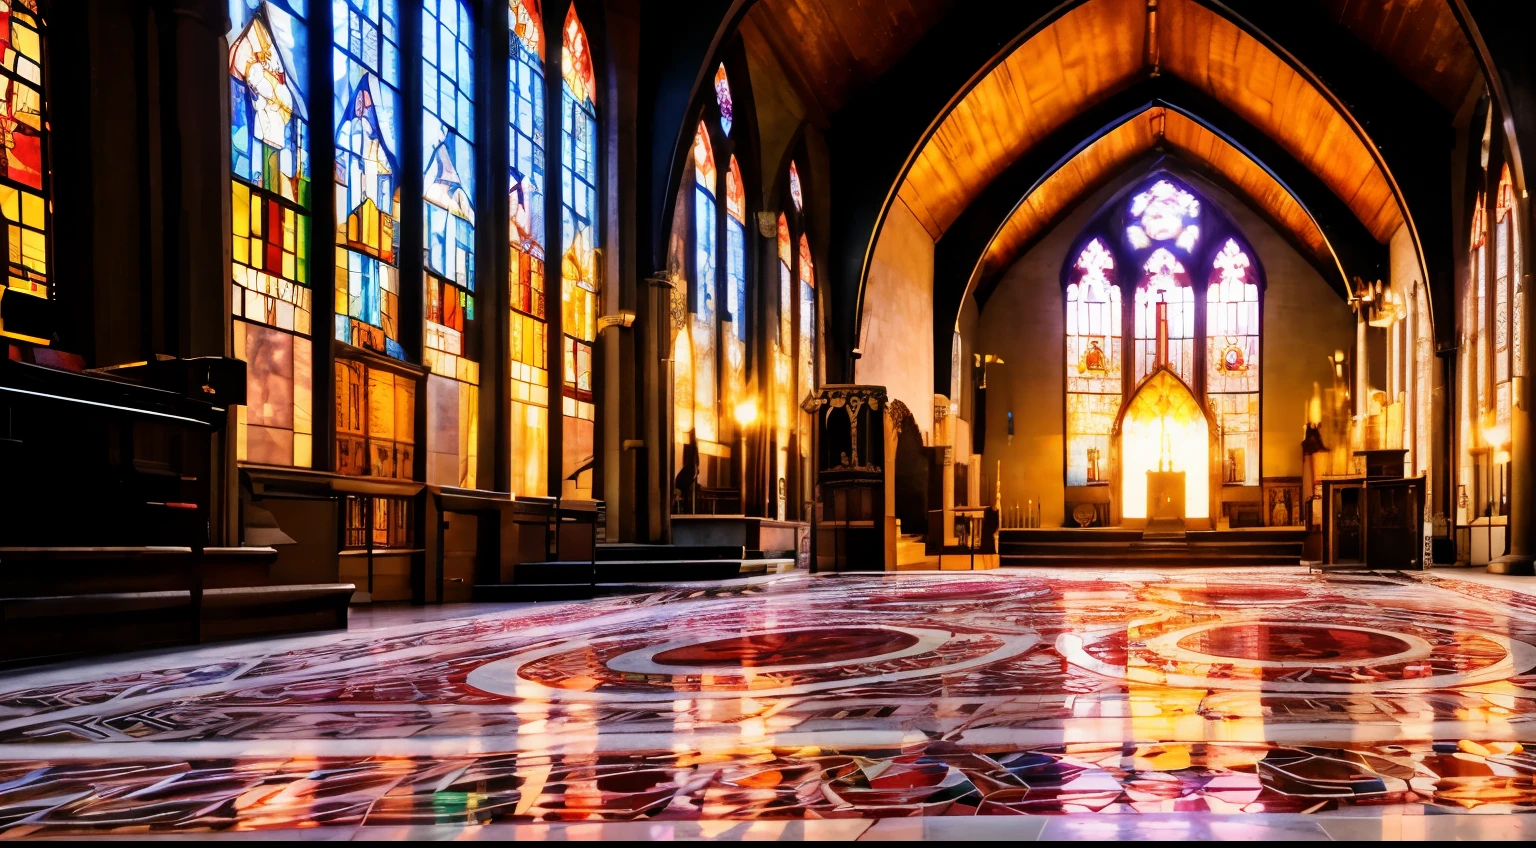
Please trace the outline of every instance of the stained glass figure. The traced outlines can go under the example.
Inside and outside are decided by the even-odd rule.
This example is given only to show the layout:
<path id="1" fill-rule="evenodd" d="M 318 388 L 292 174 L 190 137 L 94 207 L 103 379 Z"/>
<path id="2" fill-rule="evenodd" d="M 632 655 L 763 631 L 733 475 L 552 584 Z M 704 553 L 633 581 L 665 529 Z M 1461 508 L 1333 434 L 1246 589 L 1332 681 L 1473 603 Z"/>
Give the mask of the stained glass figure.
<path id="1" fill-rule="evenodd" d="M 592 347 L 595 340 L 599 290 L 596 249 L 600 242 L 597 192 L 598 134 L 592 61 L 587 36 L 572 4 L 563 25 L 562 52 L 561 201 L 563 340 L 563 475 L 566 496 L 591 497 L 595 413 L 592 376 Z"/>
<path id="2" fill-rule="evenodd" d="M 476 322 L 475 223 L 474 70 L 474 18 L 468 0 L 446 0 L 426 4 L 423 11 L 422 98 L 424 171 L 425 364 L 430 370 L 427 387 L 428 483 L 466 488 L 475 487 L 478 461 L 478 326 Z"/>
<path id="3" fill-rule="evenodd" d="M 1066 289 L 1066 360 L 1067 364 L 1066 485 L 1081 486 L 1108 482 L 1107 465 L 1098 459 L 1110 456 L 1109 439 L 1122 394 L 1121 360 L 1122 312 L 1120 288 L 1110 280 L 1115 259 L 1097 237 L 1084 247 L 1073 266 L 1074 281 Z"/>
<path id="4" fill-rule="evenodd" d="M 47 108 L 42 67 L 42 53 L 47 27 L 34 0 L 0 0 L 0 119 L 0 212 L 5 220 L 0 232 L 8 259 L 7 291 L 49 299 L 57 296 L 50 286 L 50 208 L 46 198 L 51 197 Z M 40 344 L 49 344 L 52 327 L 13 323 L 9 328 L 0 322 L 0 335 Z"/>
<path id="5" fill-rule="evenodd" d="M 725 67 L 722 63 L 718 68 L 714 80 L 714 88 L 720 115 L 720 123 L 722 131 L 725 135 L 730 135 L 733 121 L 733 105 L 730 87 Z"/>
<path id="6" fill-rule="evenodd" d="M 1251 277 L 1251 261 L 1235 239 L 1228 239 L 1214 258 L 1207 295 L 1206 344 L 1208 402 L 1216 421 L 1222 451 L 1224 483 L 1253 485 L 1259 483 L 1259 394 L 1260 388 L 1259 349 L 1260 317 L 1258 287 Z"/>
<path id="7" fill-rule="evenodd" d="M 791 161 L 789 169 L 789 186 L 790 194 L 796 213 L 803 212 L 803 198 L 800 178 L 798 172 L 795 162 Z"/>
<path id="8" fill-rule="evenodd" d="M 307 116 L 308 70 L 308 34 L 303 0 L 231 0 L 228 68 L 231 93 L 232 247 L 232 346 L 234 355 L 247 362 L 247 404 L 237 409 L 237 458 L 244 462 L 283 466 L 310 466 L 313 454 L 312 369 L 312 297 L 308 269 L 310 254 L 310 175 Z M 10 32 L 16 32 L 13 4 Z M 13 269 L 17 247 L 12 243 Z"/>
<path id="9" fill-rule="evenodd" d="M 1185 268 L 1166 248 L 1157 248 L 1143 264 L 1144 277 L 1135 294 L 1135 377 L 1138 383 L 1157 368 L 1166 365 L 1187 383 L 1192 383 L 1194 363 L 1194 299 Z"/>
<path id="10" fill-rule="evenodd" d="M 717 315 L 716 303 L 717 239 L 717 171 L 706 125 L 702 122 L 698 125 L 692 150 L 695 176 L 694 201 L 695 262 L 694 267 L 694 301 L 692 305 L 692 328 L 694 395 L 694 427 L 696 438 L 702 442 L 719 442 L 716 369 Z"/>
<path id="11" fill-rule="evenodd" d="M 398 25 L 395 3 L 338 0 L 334 6 L 333 112 L 335 123 L 336 272 L 335 335 L 338 340 L 400 359 L 407 358 L 399 342 L 400 291 L 396 256 L 400 210 L 399 167 L 400 111 Z"/>
<path id="12" fill-rule="evenodd" d="M 538 0 L 509 0 L 509 190 L 510 396 L 509 430 L 512 465 L 510 485 L 515 493 L 540 496 L 548 493 L 549 384 L 545 268 L 545 227 L 544 72 L 542 20 Z"/>

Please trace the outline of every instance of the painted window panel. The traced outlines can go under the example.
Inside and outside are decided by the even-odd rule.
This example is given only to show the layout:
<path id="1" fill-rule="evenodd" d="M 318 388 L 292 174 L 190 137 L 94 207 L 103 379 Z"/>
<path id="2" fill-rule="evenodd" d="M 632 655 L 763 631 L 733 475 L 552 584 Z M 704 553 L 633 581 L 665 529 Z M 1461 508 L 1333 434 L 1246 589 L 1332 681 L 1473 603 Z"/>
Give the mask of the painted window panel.
<path id="1" fill-rule="evenodd" d="M 416 380 L 349 359 L 339 359 L 335 365 L 335 392 L 337 471 L 344 474 L 405 479 L 414 478 Z"/>
<path id="2" fill-rule="evenodd" d="M 334 5 L 333 106 L 335 119 L 336 275 L 336 339 L 402 360 L 407 357 L 399 342 L 400 291 L 397 260 L 400 201 L 399 183 L 400 97 L 398 89 L 398 69 L 385 64 L 385 55 L 397 56 L 397 3 L 374 0 L 336 0 Z"/>
<path id="3" fill-rule="evenodd" d="M 1224 485 L 1254 485 L 1259 483 L 1259 407 L 1260 375 L 1259 344 L 1260 337 L 1258 288 L 1251 278 L 1251 260 L 1234 239 L 1228 239 L 1213 261 L 1207 295 L 1207 383 L 1208 403 L 1215 418 L 1223 463 L 1222 478 Z"/>
<path id="4" fill-rule="evenodd" d="M 58 297 L 50 282 L 50 208 L 46 198 L 51 196 L 47 103 L 41 64 L 48 29 L 35 0 L 11 0 L 0 14 L 0 51 L 5 58 L 0 64 L 0 128 L 5 146 L 0 147 L 0 213 L 6 221 L 0 232 L 9 266 L 5 288 L 12 292 L 47 299 Z M 14 320 L 9 327 L 0 320 L 0 335 L 40 344 L 50 343 L 53 329 L 45 324 L 32 325 Z"/>
<path id="5" fill-rule="evenodd" d="M 597 246 L 600 242 L 597 194 L 598 134 L 592 61 L 585 31 L 572 5 L 562 29 L 561 224 L 564 376 L 563 395 L 564 430 L 562 439 L 564 495 L 589 499 L 592 494 L 593 441 L 595 410 L 592 398 L 592 349 L 595 341 L 598 300 Z"/>
<path id="6" fill-rule="evenodd" d="M 468 104 L 473 101 L 473 18 L 467 0 L 445 0 L 425 3 L 422 13 L 423 55 L 424 252 L 425 344 L 423 364 L 431 371 L 427 385 L 427 482 L 437 485 L 475 488 L 477 475 L 478 393 L 478 334 L 474 245 L 475 219 L 475 157 L 473 116 Z"/>
<path id="7" fill-rule="evenodd" d="M 1166 355 L 1165 364 L 1187 384 L 1193 384 L 1194 354 L 1194 299 L 1185 268 L 1166 248 L 1157 248 L 1143 265 L 1144 277 L 1135 294 L 1135 377 L 1138 384 L 1159 366 L 1159 355 Z M 1158 347 L 1159 337 L 1166 338 L 1167 350 L 1160 354 Z"/>
<path id="8" fill-rule="evenodd" d="M 307 101 L 309 88 L 307 7 L 303 0 L 231 0 L 228 67 L 231 96 L 232 237 L 232 345 L 235 356 L 247 362 L 247 404 L 237 411 L 237 460 L 261 464 L 308 467 L 313 461 L 312 368 L 312 298 L 308 270 L 310 255 L 310 175 Z"/>
<path id="9" fill-rule="evenodd" d="M 1097 237 L 1084 246 L 1073 266 L 1074 278 L 1066 292 L 1066 355 L 1067 399 L 1066 432 L 1066 485 L 1079 486 L 1109 482 L 1110 435 L 1121 400 L 1123 384 L 1121 347 L 1123 316 L 1121 292 L 1111 279 L 1115 259 Z"/>
<path id="10" fill-rule="evenodd" d="M 511 457 L 511 489 L 518 494 L 545 495 L 548 489 L 549 387 L 546 298 L 545 227 L 544 75 L 542 19 L 538 0 L 509 0 L 509 189 L 510 395 L 509 426 Z"/>

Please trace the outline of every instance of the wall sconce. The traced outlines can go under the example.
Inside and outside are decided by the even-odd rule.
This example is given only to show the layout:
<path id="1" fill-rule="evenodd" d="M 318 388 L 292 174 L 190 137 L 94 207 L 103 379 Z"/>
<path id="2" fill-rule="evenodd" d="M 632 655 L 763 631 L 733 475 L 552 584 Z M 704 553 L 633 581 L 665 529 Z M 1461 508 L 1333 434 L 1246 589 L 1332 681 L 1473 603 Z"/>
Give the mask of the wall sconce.
<path id="1" fill-rule="evenodd" d="M 632 311 L 628 310 L 621 310 L 617 315 L 609 315 L 600 317 L 597 322 L 597 329 L 599 333 L 606 328 L 615 326 L 623 328 L 628 328 L 632 326 L 636 318 L 636 314 Z"/>

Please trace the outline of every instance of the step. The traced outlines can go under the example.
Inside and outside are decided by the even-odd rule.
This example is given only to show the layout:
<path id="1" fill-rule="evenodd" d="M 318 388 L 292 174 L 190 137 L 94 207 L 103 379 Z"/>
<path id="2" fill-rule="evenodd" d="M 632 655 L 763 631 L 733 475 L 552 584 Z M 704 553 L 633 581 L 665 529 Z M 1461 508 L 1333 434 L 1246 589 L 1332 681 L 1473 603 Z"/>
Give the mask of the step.
<path id="1" fill-rule="evenodd" d="M 739 560 L 746 557 L 746 550 L 740 546 L 699 546 L 649 545 L 622 543 L 598 545 L 595 558 L 600 562 L 674 561 L 683 560 Z"/>

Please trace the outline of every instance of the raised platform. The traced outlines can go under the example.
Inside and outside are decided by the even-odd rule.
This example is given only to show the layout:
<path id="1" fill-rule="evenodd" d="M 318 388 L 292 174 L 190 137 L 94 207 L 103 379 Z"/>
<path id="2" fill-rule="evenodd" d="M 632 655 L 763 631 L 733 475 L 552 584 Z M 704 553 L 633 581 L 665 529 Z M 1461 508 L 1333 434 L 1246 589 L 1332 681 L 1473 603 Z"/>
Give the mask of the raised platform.
<path id="1" fill-rule="evenodd" d="M 501 583 L 475 585 L 472 596 L 478 601 L 515 601 L 562 600 L 636 591 L 652 591 L 657 584 L 726 580 L 740 577 L 794 570 L 794 558 L 728 545 L 654 545 L 613 543 L 597 545 L 595 561 L 543 561 L 504 566 Z"/>
<path id="2" fill-rule="evenodd" d="M 1005 529 L 998 531 L 1001 566 L 1081 565 L 1090 566 L 1145 565 L 1244 566 L 1299 565 L 1306 533 L 1304 527 L 1277 527 L 1186 531 L 1181 542 L 1168 539 L 1149 540 L 1142 529 L 1102 528 L 1047 528 Z"/>

